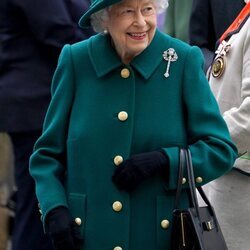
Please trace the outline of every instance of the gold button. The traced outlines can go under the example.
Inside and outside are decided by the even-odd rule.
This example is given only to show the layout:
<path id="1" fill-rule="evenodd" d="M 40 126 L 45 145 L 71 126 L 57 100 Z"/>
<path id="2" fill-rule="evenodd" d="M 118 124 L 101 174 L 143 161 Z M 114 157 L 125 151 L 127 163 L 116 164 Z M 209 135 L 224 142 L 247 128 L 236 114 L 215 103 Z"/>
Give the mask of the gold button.
<path id="1" fill-rule="evenodd" d="M 122 203 L 118 201 L 115 201 L 112 206 L 113 210 L 117 212 L 120 212 L 122 209 Z"/>
<path id="2" fill-rule="evenodd" d="M 118 155 L 114 157 L 114 163 L 117 167 L 118 166 L 123 162 L 123 157 L 119 155 Z"/>
<path id="3" fill-rule="evenodd" d="M 203 182 L 203 178 L 201 177 L 197 177 L 196 180 L 197 183 L 202 183 Z"/>
<path id="4" fill-rule="evenodd" d="M 182 184 L 185 184 L 186 182 L 186 178 L 184 176 L 182 179 Z"/>
<path id="5" fill-rule="evenodd" d="M 128 117 L 128 113 L 124 111 L 122 111 L 118 113 L 118 119 L 121 121 L 126 121 Z"/>
<path id="6" fill-rule="evenodd" d="M 75 222 L 79 227 L 82 223 L 82 220 L 78 217 L 76 219 L 75 217 Z"/>
<path id="7" fill-rule="evenodd" d="M 113 250 L 123 250 L 120 246 L 116 246 L 116 248 L 115 246 Z"/>
<path id="8" fill-rule="evenodd" d="M 124 78 L 128 78 L 130 75 L 130 73 L 128 69 L 126 68 L 125 68 L 121 70 L 121 77 Z"/>
<path id="9" fill-rule="evenodd" d="M 170 223 L 168 220 L 165 219 L 161 221 L 161 226 L 163 229 L 167 229 L 169 227 Z"/>

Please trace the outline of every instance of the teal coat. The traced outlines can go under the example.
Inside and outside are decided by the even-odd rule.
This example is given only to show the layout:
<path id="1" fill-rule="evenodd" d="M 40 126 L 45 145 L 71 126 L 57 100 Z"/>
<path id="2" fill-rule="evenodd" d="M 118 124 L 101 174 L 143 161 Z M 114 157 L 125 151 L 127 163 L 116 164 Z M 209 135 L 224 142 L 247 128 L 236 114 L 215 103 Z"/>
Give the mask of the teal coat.
<path id="1" fill-rule="evenodd" d="M 37 142 L 31 160 L 30 171 L 36 182 L 36 189 L 44 222 L 48 212 L 59 205 L 69 207 L 72 216 L 80 218 L 82 222 L 80 227 L 85 239 L 84 250 L 165 250 L 169 248 L 173 204 L 177 179 L 179 147 L 189 145 L 193 158 L 195 177 L 201 177 L 204 184 L 218 177 L 230 169 L 235 159 L 236 150 L 231 141 L 226 127 L 202 70 L 202 57 L 199 49 L 188 45 L 157 31 L 155 36 L 149 47 L 139 55 L 128 65 L 123 64 L 112 47 L 109 36 L 100 34 L 80 43 L 65 46 L 61 54 L 58 66 L 54 76 L 52 88 L 52 100 L 45 120 L 43 134 Z M 115 156 L 119 155 L 126 159 L 135 154 L 160 149 L 164 149 L 170 160 L 170 172 L 169 181 L 159 176 L 155 176 L 141 183 L 134 192 L 129 193 L 118 190 L 111 180 L 116 166 L 113 161 Z M 174 48 L 178 56 L 178 60 L 170 64 L 170 77 L 164 78 L 167 65 L 161 54 L 169 48 Z M 129 117 L 122 122 L 118 117 L 119 111 L 126 111 Z M 128 69 L 130 74 L 126 79 L 120 75 L 123 68 Z M 120 211 L 113 206 L 115 201 L 120 201 Z M 184 193 L 182 206 L 187 206 L 187 198 Z"/>

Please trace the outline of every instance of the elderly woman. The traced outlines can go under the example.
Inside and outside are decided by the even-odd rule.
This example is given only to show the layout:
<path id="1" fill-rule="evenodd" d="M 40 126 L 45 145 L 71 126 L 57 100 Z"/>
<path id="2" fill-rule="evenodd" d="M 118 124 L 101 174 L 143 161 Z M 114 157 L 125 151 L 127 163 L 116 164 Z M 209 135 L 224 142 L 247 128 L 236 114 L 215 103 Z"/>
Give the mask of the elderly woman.
<path id="1" fill-rule="evenodd" d="M 153 0 L 95 0 L 79 22 L 82 27 L 87 27 L 92 23 L 95 29 L 102 32 L 85 41 L 70 46 L 66 45 L 62 51 L 52 84 L 52 98 L 45 121 L 43 133 L 37 142 L 31 159 L 30 172 L 34 178 L 45 230 L 50 234 L 56 249 L 113 250 L 162 250 L 170 249 L 170 237 L 173 205 L 177 180 L 179 157 L 179 148 L 189 146 L 192 155 L 197 185 L 202 185 L 218 177 L 230 169 L 236 157 L 236 149 L 230 138 L 225 122 L 221 116 L 202 69 L 202 58 L 200 50 L 157 31 L 157 12 L 166 6 L 168 2 Z M 187 193 L 182 194 L 182 207 L 188 206 Z"/>

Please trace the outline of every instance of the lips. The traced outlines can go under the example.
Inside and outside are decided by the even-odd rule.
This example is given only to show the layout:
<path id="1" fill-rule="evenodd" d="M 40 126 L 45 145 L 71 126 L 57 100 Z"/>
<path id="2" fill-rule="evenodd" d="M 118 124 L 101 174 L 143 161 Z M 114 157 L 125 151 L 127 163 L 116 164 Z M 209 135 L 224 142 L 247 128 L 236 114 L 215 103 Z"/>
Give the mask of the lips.
<path id="1" fill-rule="evenodd" d="M 134 33 L 127 33 L 132 39 L 137 40 L 142 40 L 146 37 L 147 33 L 145 32 L 138 32 Z"/>

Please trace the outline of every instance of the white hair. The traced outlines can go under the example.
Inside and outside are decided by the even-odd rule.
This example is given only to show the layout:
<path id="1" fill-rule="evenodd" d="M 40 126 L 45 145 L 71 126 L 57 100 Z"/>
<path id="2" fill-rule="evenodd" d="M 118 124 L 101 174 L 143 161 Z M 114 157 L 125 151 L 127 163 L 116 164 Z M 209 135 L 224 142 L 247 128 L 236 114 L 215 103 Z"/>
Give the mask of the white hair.
<path id="1" fill-rule="evenodd" d="M 108 20 L 108 11 L 110 7 L 107 7 L 91 15 L 90 19 L 92 28 L 98 33 L 105 33 L 102 23 Z M 163 12 L 167 9 L 168 5 L 168 0 L 154 0 L 156 3 L 156 8 L 157 14 L 159 14 Z"/>
<path id="2" fill-rule="evenodd" d="M 154 0 L 156 1 L 156 4 L 157 14 L 163 13 L 168 7 L 169 5 L 168 1 L 170 0 Z"/>

